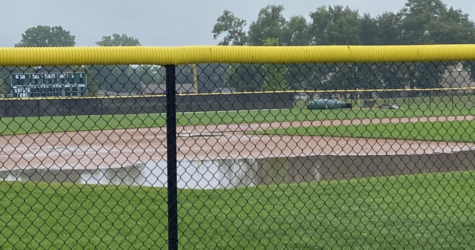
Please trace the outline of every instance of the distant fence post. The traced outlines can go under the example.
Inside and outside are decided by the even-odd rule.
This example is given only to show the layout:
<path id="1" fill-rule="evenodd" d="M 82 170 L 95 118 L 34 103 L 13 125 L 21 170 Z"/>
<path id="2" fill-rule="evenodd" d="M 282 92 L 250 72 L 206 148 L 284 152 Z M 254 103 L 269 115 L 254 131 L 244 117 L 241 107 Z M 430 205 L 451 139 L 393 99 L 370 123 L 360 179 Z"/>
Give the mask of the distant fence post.
<path id="1" fill-rule="evenodd" d="M 177 191 L 177 153 L 176 114 L 176 77 L 175 73 L 176 69 L 174 65 L 166 65 L 166 101 L 167 119 L 166 117 L 167 125 L 167 177 L 168 199 L 168 242 L 169 250 L 178 250 L 178 224 Z"/>

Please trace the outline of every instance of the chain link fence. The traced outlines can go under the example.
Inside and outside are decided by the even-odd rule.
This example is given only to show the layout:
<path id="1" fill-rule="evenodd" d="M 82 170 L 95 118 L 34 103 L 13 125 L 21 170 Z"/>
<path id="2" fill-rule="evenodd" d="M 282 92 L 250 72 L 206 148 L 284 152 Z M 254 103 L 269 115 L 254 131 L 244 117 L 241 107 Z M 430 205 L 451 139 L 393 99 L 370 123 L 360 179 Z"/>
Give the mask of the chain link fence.
<path id="1" fill-rule="evenodd" d="M 0 72 L 0 189 L 0 244 L 3 249 L 333 249 L 470 249 L 475 246 L 475 190 L 475 139 L 473 61 L 448 61 L 444 62 L 380 63 L 249 64 L 225 63 L 189 64 L 176 66 L 138 65 L 97 65 L 25 67 L 1 67 Z"/>

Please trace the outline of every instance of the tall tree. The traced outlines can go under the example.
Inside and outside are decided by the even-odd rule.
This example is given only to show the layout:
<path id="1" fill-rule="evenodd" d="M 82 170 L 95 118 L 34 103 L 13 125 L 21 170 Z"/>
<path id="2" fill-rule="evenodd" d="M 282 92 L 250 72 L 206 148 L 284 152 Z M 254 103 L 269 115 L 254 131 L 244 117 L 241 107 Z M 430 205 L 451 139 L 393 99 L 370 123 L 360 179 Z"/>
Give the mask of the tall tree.
<path id="1" fill-rule="evenodd" d="M 359 38 L 362 45 L 375 45 L 380 43 L 380 39 L 378 35 L 377 22 L 377 21 L 368 14 L 364 14 L 360 21 L 360 31 Z"/>
<path id="2" fill-rule="evenodd" d="M 401 23 L 402 34 L 401 39 L 405 44 L 440 44 L 463 43 L 471 43 L 475 42 L 475 27 L 472 21 L 469 20 L 468 15 L 459 10 L 454 10 L 453 8 L 449 8 L 439 0 L 408 0 L 405 6 L 400 12 L 402 18 Z M 406 76 L 410 86 L 421 87 L 440 87 L 441 81 L 443 80 L 442 75 L 446 72 L 447 66 L 452 66 L 452 63 L 444 64 L 436 62 L 430 63 L 413 63 L 403 74 Z"/>
<path id="3" fill-rule="evenodd" d="M 138 93 L 141 88 L 142 81 L 138 74 L 140 74 L 140 69 L 136 72 L 137 68 L 133 68 L 129 65 L 109 65 L 101 66 L 97 65 L 89 68 L 92 70 L 99 68 L 95 73 L 93 79 L 99 85 L 101 89 L 107 92 L 118 93 L 125 93 L 134 94 Z M 142 46 L 137 38 L 131 37 L 125 34 L 120 35 L 116 33 L 109 36 L 104 36 L 101 41 L 97 41 L 96 44 L 100 46 Z"/>
<path id="4" fill-rule="evenodd" d="M 443 9 L 440 14 L 440 15 L 436 20 L 435 18 L 425 25 L 426 27 L 426 32 L 423 38 L 423 43 L 434 44 L 460 44 L 475 43 L 475 26 L 473 22 L 469 19 L 468 14 L 463 13 L 461 10 L 454 10 L 452 7 L 447 10 Z"/>
<path id="5" fill-rule="evenodd" d="M 358 11 L 340 5 L 332 6 L 323 6 L 310 13 L 311 22 L 307 24 L 306 19 L 300 16 L 293 17 L 288 21 L 282 16 L 283 6 L 270 5 L 260 10 L 257 20 L 251 24 L 248 34 L 248 45 L 264 45 L 266 41 L 279 41 L 277 45 L 364 45 L 381 44 L 385 45 L 418 44 L 475 43 L 475 26 L 468 15 L 459 10 L 449 8 L 440 0 L 407 0 L 405 6 L 398 13 L 386 12 L 373 18 L 369 14 L 359 15 Z M 291 87 L 308 89 L 351 88 L 355 87 L 366 88 L 373 87 L 378 88 L 439 87 L 444 73 L 457 62 L 441 64 L 433 61 L 432 63 L 350 64 L 318 64 L 288 65 L 285 78 Z M 266 79 L 266 72 L 272 72 L 265 66 L 260 67 L 256 65 L 243 67 L 233 65 L 227 74 L 236 73 L 241 75 L 230 76 L 226 79 L 236 79 L 243 75 L 265 74 L 260 88 L 267 88 L 271 85 Z M 475 64 L 464 62 L 465 66 L 475 78 Z M 251 89 L 259 88 L 259 83 L 253 81 Z M 251 74 L 244 74 L 244 70 L 249 70 Z M 274 74 L 281 74 L 278 70 Z M 244 86 L 244 82 L 238 84 Z"/>
<path id="6" fill-rule="evenodd" d="M 103 36 L 101 41 L 97 41 L 96 44 L 100 46 L 139 46 L 141 45 L 139 39 L 134 37 L 129 36 L 125 34 L 120 35 L 120 34 L 115 33 L 107 36 Z"/>
<path id="7" fill-rule="evenodd" d="M 266 64 L 262 67 L 265 75 L 263 80 L 262 89 L 264 91 L 281 91 L 290 89 L 290 86 L 288 82 L 286 77 L 289 71 L 286 65 L 276 64 Z M 264 46 L 278 46 L 279 43 L 278 39 L 267 38 L 264 42 Z"/>
<path id="8" fill-rule="evenodd" d="M 13 68 L 11 67 L 2 67 L 4 66 L 0 67 L 0 94 L 6 95 L 11 93 L 11 84 L 10 79 L 11 73 L 13 70 Z"/>
<path id="9" fill-rule="evenodd" d="M 240 92 L 250 91 L 248 92 L 256 91 L 262 91 L 262 86 L 263 80 L 265 73 L 265 71 L 262 64 L 231 64 L 226 72 L 225 79 L 225 83 L 227 87 L 235 89 L 235 91 Z"/>
<path id="10" fill-rule="evenodd" d="M 0 77 L 0 95 L 4 95 L 4 96 L 8 94 L 10 92 L 10 88 L 6 82 L 5 82 L 6 80 L 2 77 Z"/>
<path id="11" fill-rule="evenodd" d="M 236 64 L 232 65 L 226 64 L 199 64 L 197 68 L 199 92 L 213 92 L 216 88 L 225 86 L 236 89 L 241 91 L 249 89 L 242 80 L 242 75 L 239 75 L 246 66 Z M 214 26 L 212 31 L 214 39 L 218 39 L 220 36 L 224 36 L 218 45 L 233 45 L 238 46 L 247 45 L 248 41 L 248 34 L 244 29 L 247 24 L 245 20 L 235 16 L 230 10 L 224 10 L 222 15 L 218 17 L 217 22 Z"/>
<path id="12" fill-rule="evenodd" d="M 141 82 L 146 85 L 151 84 L 164 84 L 165 82 L 165 74 L 163 71 L 162 67 L 155 65 L 138 65 L 135 69 L 135 74 L 138 78 L 139 77 Z"/>
<path id="13" fill-rule="evenodd" d="M 312 21 L 309 28 L 309 38 L 312 44 L 320 45 L 328 43 L 326 35 L 329 32 L 328 27 L 331 20 L 331 15 L 326 6 L 321 6 L 309 15 L 312 20 Z"/>
<path id="14" fill-rule="evenodd" d="M 438 19 L 444 11 L 446 9 L 446 5 L 439 0 L 407 0 L 404 8 L 400 12 L 403 17 L 401 24 L 403 39 L 404 43 L 409 44 L 423 44 L 425 39 L 423 38 L 428 34 L 427 25 L 431 22 Z"/>
<path id="15" fill-rule="evenodd" d="M 218 16 L 217 22 L 214 26 L 212 31 L 214 39 L 219 39 L 217 38 L 224 34 L 223 40 L 218 43 L 221 45 L 245 45 L 247 41 L 247 34 L 244 29 L 246 25 L 246 20 L 236 17 L 235 17 L 233 13 L 225 9 L 223 13 L 219 18 Z"/>
<path id="16" fill-rule="evenodd" d="M 38 26 L 29 28 L 22 34 L 22 38 L 20 42 L 14 45 L 17 47 L 70 47 L 75 46 L 75 36 L 71 35 L 70 31 L 65 30 L 60 26 L 52 26 L 54 27 L 38 25 Z"/>
<path id="17" fill-rule="evenodd" d="M 224 77 L 226 73 L 226 70 L 229 66 L 229 64 L 197 64 L 198 86 L 200 93 L 207 93 L 215 91 L 217 88 L 221 88 L 225 87 L 224 81 Z"/>
<path id="18" fill-rule="evenodd" d="M 402 36 L 401 23 L 401 14 L 397 14 L 390 12 L 384 12 L 383 14 L 379 15 L 375 18 L 377 35 L 380 44 L 387 45 L 397 45 L 402 43 L 401 36 Z"/>
<path id="19" fill-rule="evenodd" d="M 346 90 L 363 89 L 363 88 L 368 89 L 381 88 L 382 86 L 379 76 L 380 69 L 377 65 L 368 63 L 347 63 L 339 64 L 341 63 L 333 65 L 334 66 L 330 67 L 331 71 L 327 77 L 326 89 L 342 89 Z"/>
<path id="20" fill-rule="evenodd" d="M 140 78 L 132 67 L 128 65 L 93 65 L 88 68 L 88 73 L 91 74 L 93 82 L 97 83 L 103 91 L 107 92 L 111 94 L 118 93 L 137 94 L 141 87 L 141 82 Z"/>
<path id="21" fill-rule="evenodd" d="M 293 16 L 285 26 L 284 28 L 283 35 L 281 43 L 283 45 L 298 45 L 300 46 L 309 45 L 308 25 L 306 19 L 302 16 Z"/>
<path id="22" fill-rule="evenodd" d="M 282 14 L 285 8 L 281 5 L 268 5 L 267 7 L 263 8 L 259 12 L 258 17 L 256 21 L 251 23 L 248 34 L 249 36 L 249 45 L 259 46 L 264 45 L 265 41 L 270 38 L 273 39 L 279 39 L 280 41 L 284 40 L 285 32 L 285 27 L 287 23 L 286 19 Z"/>
<path id="23" fill-rule="evenodd" d="M 87 96 L 97 96 L 100 89 L 100 87 L 99 85 L 90 73 L 91 72 L 87 72 Z"/>
<path id="24" fill-rule="evenodd" d="M 361 43 L 360 38 L 360 19 L 358 11 L 349 9 L 349 7 L 344 7 L 340 5 L 333 6 L 335 7 L 330 6 L 327 8 L 323 6 L 319 8 L 314 12 L 310 13 L 310 17 L 312 20 L 309 33 L 310 39 L 313 44 L 322 45 L 356 45 Z"/>

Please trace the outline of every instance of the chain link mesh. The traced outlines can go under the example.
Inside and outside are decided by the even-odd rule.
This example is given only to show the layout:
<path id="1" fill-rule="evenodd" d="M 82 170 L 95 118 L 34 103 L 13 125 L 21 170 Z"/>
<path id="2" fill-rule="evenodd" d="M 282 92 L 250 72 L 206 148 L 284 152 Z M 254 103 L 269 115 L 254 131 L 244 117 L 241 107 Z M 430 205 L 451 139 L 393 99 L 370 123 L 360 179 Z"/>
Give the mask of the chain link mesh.
<path id="1" fill-rule="evenodd" d="M 204 64 L 175 66 L 175 76 L 167 78 L 165 67 L 153 65 L 103 65 L 39 67 L 1 67 L 0 72 L 0 244 L 5 249 L 162 249 L 169 246 L 169 202 L 177 202 L 178 244 L 179 249 L 468 249 L 475 247 L 474 184 L 475 140 L 473 62 L 282 64 Z M 177 194 L 175 201 L 167 193 L 169 153 L 176 152 Z M 167 104 L 176 107 L 176 133 L 173 139 L 177 149 L 167 147 L 167 118 Z M 167 98 L 166 79 L 175 81 L 176 99 Z"/>

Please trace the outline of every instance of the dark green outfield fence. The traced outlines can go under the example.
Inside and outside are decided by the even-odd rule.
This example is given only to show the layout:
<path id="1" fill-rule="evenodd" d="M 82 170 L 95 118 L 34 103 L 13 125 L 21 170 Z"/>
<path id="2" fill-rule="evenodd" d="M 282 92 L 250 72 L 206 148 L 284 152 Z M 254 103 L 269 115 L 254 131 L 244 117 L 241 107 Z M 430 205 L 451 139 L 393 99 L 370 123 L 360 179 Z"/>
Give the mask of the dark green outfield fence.
<path id="1" fill-rule="evenodd" d="M 475 69 L 475 45 L 435 46 L 300 46 L 284 47 L 216 46 L 165 48 L 158 47 L 44 48 L 0 48 L 0 92 L 24 98 L 0 98 L 0 130 L 6 133 L 0 137 L 0 249 L 349 249 L 475 249 L 475 82 L 472 76 Z M 64 79 L 58 72 L 70 77 L 81 72 L 89 96 L 60 96 L 79 85 L 74 79 Z M 233 93 L 189 93 L 181 88 L 185 84 L 195 92 L 199 78 L 210 92 L 226 89 Z M 163 95 L 145 95 L 142 84 Z M 19 79 L 14 86 L 6 86 L 12 73 Z M 131 96 L 100 96 L 108 93 L 125 93 Z M 154 127 L 158 118 L 162 124 L 166 113 L 166 126 Z M 30 93 L 37 87 L 55 91 Z M 225 111 L 254 110 L 250 113 Z M 28 73 L 28 82 L 20 79 Z M 55 78 L 45 78 L 55 71 Z"/>
<path id="2" fill-rule="evenodd" d="M 166 113 L 166 96 L 161 96 L 157 97 L 151 96 L 139 96 L 131 97 L 123 96 L 121 97 L 73 98 L 26 98 L 14 100 L 8 99 L 0 99 L 0 117 L 18 117 L 41 116 L 64 116 L 87 115 L 139 114 L 154 113 Z M 197 112 L 216 111 L 239 110 L 270 109 L 291 109 L 294 105 L 294 93 L 257 93 L 255 94 L 223 94 L 209 95 L 211 94 L 177 96 L 177 112 Z"/>

